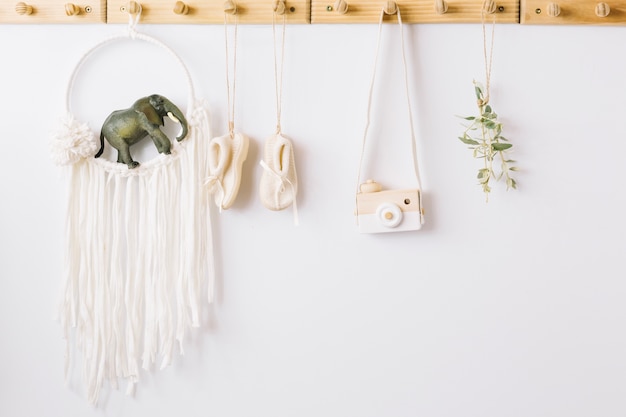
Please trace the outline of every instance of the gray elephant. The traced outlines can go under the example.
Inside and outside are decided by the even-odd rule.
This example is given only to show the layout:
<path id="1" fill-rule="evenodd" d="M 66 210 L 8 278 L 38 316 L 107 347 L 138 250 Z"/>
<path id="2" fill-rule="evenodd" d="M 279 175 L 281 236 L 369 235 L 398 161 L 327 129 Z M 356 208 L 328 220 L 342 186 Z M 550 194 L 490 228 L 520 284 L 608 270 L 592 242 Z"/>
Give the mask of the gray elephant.
<path id="1" fill-rule="evenodd" d="M 164 115 L 182 125 L 182 132 L 176 139 L 181 142 L 188 134 L 188 123 L 180 109 L 165 97 L 155 94 L 138 100 L 129 109 L 113 111 L 103 123 L 100 136 L 101 148 L 95 156 L 96 159 L 101 156 L 104 150 L 104 138 L 106 138 L 110 145 L 117 149 L 118 155 L 117 162 L 124 163 L 130 168 L 139 167 L 139 162 L 133 160 L 130 154 L 130 146 L 138 142 L 147 136 L 151 137 L 159 153 L 170 154 L 171 143 L 168 137 L 158 127 L 164 125 Z"/>

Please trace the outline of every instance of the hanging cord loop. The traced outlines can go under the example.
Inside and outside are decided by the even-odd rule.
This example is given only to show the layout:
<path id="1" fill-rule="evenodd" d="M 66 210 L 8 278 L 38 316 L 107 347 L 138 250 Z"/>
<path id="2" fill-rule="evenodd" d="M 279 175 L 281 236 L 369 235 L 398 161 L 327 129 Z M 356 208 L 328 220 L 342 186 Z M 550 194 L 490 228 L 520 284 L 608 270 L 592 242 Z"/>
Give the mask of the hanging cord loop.
<path id="1" fill-rule="evenodd" d="M 229 13 L 229 9 L 225 9 L 224 16 L 224 26 L 226 66 L 225 70 L 226 76 L 227 99 L 228 113 L 228 128 L 231 139 L 234 135 L 235 105 L 236 83 L 237 61 L 237 44 L 238 22 L 238 17 L 236 13 L 236 5 L 233 3 L 229 3 L 234 5 L 235 13 Z M 229 72 L 230 73 L 229 43 L 227 14 L 233 14 L 235 20 L 234 24 L 233 43 L 232 74 L 233 79 L 231 87 Z"/>
<path id="2" fill-rule="evenodd" d="M 137 33 L 136 28 L 137 24 L 139 23 L 142 11 L 142 7 L 141 4 L 134 1 L 129 1 L 126 6 L 126 10 L 129 16 L 128 33 L 130 38 L 134 39 Z"/>
<path id="3" fill-rule="evenodd" d="M 272 15 L 273 44 L 274 52 L 274 66 L 275 84 L 276 106 L 277 121 L 276 128 L 276 135 L 281 133 L 282 94 L 285 47 L 285 40 L 286 24 L 284 10 L 282 14 L 280 13 L 281 9 L 277 6 Z M 280 65 L 278 61 L 276 25 L 276 15 L 278 14 L 282 16 L 282 27 L 280 53 Z M 278 2 L 277 5 L 282 4 Z"/>
<path id="4" fill-rule="evenodd" d="M 478 102 L 478 107 L 483 107 L 489 103 L 490 95 L 490 89 L 494 47 L 495 31 L 496 15 L 490 11 L 493 2 L 490 0 L 485 0 L 481 12 L 481 20 L 483 36 L 483 50 L 485 70 L 485 87 L 484 98 Z M 491 42 L 489 48 L 488 47 L 486 25 L 486 14 L 492 14 L 493 17 L 491 35 Z"/>

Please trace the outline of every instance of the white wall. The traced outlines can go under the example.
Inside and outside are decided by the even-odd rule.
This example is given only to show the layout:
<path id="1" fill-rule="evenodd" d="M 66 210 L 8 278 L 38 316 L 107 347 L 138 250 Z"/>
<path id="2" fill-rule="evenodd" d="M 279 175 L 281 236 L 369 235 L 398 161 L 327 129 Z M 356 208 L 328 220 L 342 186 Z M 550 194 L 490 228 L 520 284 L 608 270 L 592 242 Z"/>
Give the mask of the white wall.
<path id="1" fill-rule="evenodd" d="M 484 79 L 481 25 L 414 25 L 407 28 L 411 82 L 427 217 L 423 231 L 400 234 L 362 235 L 356 232 L 353 214 L 357 168 L 376 33 L 376 25 L 289 25 L 285 63 L 283 131 L 294 140 L 300 188 L 298 203 L 301 225 L 294 228 L 291 211 L 270 212 L 259 203 L 257 191 L 263 142 L 275 127 L 272 26 L 240 26 L 237 123 L 253 140 L 236 206 L 214 218 L 218 277 L 218 301 L 206 311 L 204 326 L 187 340 L 186 354 L 166 370 L 144 374 L 134 399 L 107 388 L 97 409 L 87 405 L 79 374 L 63 385 L 64 344 L 58 323 L 53 320 L 61 284 L 63 205 L 63 178 L 49 160 L 48 139 L 58 117 L 63 114 L 65 83 L 80 56 L 104 37 L 124 31 L 124 26 L 6 26 L 0 26 L 0 112 L 3 116 L 0 223 L 0 416 L 91 416 L 342 417 L 417 416 L 440 417 L 602 417 L 625 416 L 626 362 L 626 266 L 626 230 L 623 156 L 626 152 L 626 89 L 625 28 L 497 26 L 491 102 L 503 121 L 520 167 L 518 192 L 507 192 L 498 185 L 487 205 L 474 177 L 479 164 L 456 138 L 462 129 L 457 116 L 474 113 L 472 78 Z M 171 45 L 189 66 L 199 95 L 211 105 L 213 134 L 222 134 L 227 126 L 222 26 L 152 26 L 141 29 Z M 127 84 L 108 81 L 119 61 L 134 57 L 122 46 L 103 53 L 85 73 L 85 86 L 75 96 L 82 112 L 105 112 L 129 103 Z M 390 86 L 377 99 L 376 115 L 389 123 L 372 127 L 372 133 L 396 159 L 406 157 L 402 134 L 406 121 L 396 55 L 391 48 L 380 68 Z M 119 72 L 184 100 L 184 82 L 166 54 L 139 48 L 140 58 L 155 53 L 150 65 L 130 65 Z M 377 166 L 379 178 L 403 171 Z"/>

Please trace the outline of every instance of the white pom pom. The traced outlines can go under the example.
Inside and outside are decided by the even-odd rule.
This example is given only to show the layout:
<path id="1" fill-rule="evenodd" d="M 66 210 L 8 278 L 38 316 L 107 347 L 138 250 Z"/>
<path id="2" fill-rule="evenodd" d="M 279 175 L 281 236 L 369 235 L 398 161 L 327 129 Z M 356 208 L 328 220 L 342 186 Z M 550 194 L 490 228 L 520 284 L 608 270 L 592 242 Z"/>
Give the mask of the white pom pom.
<path id="1" fill-rule="evenodd" d="M 50 145 L 52 161 L 59 165 L 64 165 L 73 164 L 84 158 L 93 157 L 98 149 L 98 141 L 93 131 L 89 128 L 87 124 L 78 122 L 70 113 L 62 121 L 57 131 L 53 136 Z"/>

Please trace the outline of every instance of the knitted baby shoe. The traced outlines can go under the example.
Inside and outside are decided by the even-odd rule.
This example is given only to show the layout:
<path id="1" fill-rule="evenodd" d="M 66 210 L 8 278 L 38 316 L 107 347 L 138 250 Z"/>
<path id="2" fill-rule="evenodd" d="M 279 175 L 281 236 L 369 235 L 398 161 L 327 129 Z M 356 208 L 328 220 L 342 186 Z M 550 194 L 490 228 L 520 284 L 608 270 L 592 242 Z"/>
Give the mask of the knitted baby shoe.
<path id="1" fill-rule="evenodd" d="M 209 166 L 209 176 L 206 181 L 210 192 L 214 195 L 215 203 L 221 210 L 230 208 L 236 197 L 240 186 L 242 166 L 247 156 L 249 143 L 248 137 L 241 133 L 234 133 L 214 138 L 210 141 L 208 162 Z"/>
<path id="2" fill-rule="evenodd" d="M 278 133 L 276 133 L 266 140 L 264 150 L 264 160 L 260 162 L 264 169 L 260 183 L 260 198 L 264 206 L 271 210 L 282 210 L 294 203 L 294 209 L 297 191 L 297 178 L 292 144 L 290 140 Z"/>

